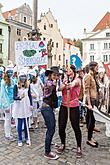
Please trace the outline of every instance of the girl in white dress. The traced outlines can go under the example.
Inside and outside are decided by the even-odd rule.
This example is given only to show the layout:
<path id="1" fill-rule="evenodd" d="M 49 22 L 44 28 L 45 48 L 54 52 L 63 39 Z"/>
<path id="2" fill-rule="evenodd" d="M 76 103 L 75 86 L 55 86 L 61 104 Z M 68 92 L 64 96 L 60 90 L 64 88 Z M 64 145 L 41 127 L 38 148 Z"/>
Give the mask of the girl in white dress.
<path id="1" fill-rule="evenodd" d="M 32 98 L 30 90 L 30 86 L 28 82 L 28 78 L 25 69 L 23 72 L 23 70 L 19 73 L 18 80 L 18 85 L 15 85 L 14 88 L 14 101 L 15 99 L 14 103 L 13 118 L 17 119 L 18 124 L 17 122 L 18 138 L 18 146 L 22 146 L 22 124 L 24 124 L 25 140 L 26 143 L 29 144 L 28 129 L 27 120 L 28 122 L 29 118 L 32 114 Z"/>

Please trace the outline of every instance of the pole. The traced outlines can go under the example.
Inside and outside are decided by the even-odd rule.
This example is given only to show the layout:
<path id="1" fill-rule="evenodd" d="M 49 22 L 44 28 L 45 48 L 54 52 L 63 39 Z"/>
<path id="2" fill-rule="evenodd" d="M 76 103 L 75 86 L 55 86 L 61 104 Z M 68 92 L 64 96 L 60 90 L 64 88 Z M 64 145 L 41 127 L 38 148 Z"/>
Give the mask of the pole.
<path id="1" fill-rule="evenodd" d="M 32 30 L 37 30 L 37 26 L 38 12 L 38 0 L 33 0 L 33 12 L 32 25 Z"/>
<path id="2" fill-rule="evenodd" d="M 70 89 L 68 87 L 67 91 L 68 105 L 68 122 L 70 118 Z M 70 67 L 70 45 L 69 43 L 69 48 L 68 52 L 69 56 L 68 61 L 68 70 L 67 81 L 69 85 L 70 82 L 70 73 L 69 75 Z"/>

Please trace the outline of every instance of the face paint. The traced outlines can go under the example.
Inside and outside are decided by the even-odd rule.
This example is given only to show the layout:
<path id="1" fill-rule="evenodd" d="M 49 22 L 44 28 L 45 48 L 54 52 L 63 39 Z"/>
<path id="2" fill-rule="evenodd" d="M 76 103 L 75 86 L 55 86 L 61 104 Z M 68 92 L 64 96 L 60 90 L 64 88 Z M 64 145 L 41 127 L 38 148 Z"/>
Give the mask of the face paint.
<path id="1" fill-rule="evenodd" d="M 7 73 L 9 77 L 12 77 L 13 75 L 13 70 L 8 70 Z"/>
<path id="2" fill-rule="evenodd" d="M 21 75 L 19 78 L 22 84 L 24 84 L 26 80 L 26 75 Z"/>

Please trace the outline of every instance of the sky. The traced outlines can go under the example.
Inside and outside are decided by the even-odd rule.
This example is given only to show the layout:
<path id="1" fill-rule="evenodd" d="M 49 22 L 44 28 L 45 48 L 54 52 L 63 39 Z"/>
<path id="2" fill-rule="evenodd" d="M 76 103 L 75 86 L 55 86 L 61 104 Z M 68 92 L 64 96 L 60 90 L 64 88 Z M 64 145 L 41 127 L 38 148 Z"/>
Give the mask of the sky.
<path id="1" fill-rule="evenodd" d="M 46 13 L 48 10 L 50 8 L 53 14 L 53 15 L 57 20 L 60 31 L 64 38 L 79 39 L 77 38 L 81 39 L 83 36 L 83 32 L 85 27 L 88 33 L 89 32 L 93 30 L 93 29 L 102 18 L 107 12 L 110 12 L 110 0 L 38 0 L 38 14 L 40 18 L 41 11 L 42 13 Z M 0 0 L 0 4 L 1 2 L 4 7 L 2 9 L 3 13 L 5 11 L 7 11 L 20 6 L 24 3 L 26 3 L 30 5 L 32 9 L 32 4 L 33 0 Z"/>

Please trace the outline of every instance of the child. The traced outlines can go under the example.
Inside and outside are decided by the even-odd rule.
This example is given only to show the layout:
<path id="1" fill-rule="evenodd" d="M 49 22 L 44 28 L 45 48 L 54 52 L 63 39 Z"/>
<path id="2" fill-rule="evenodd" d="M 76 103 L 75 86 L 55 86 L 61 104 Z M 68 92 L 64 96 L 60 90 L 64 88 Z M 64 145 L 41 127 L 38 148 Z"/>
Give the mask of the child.
<path id="1" fill-rule="evenodd" d="M 13 67 L 9 66 L 6 69 L 6 71 L 4 75 L 4 79 L 1 82 L 1 98 L 2 106 L 2 110 L 4 110 L 5 116 L 4 131 L 5 129 L 5 139 L 7 140 L 14 141 L 15 139 L 13 135 L 11 133 L 11 120 L 12 108 L 14 100 L 13 99 L 13 95 L 14 83 L 12 79 L 13 73 Z"/>
<path id="2" fill-rule="evenodd" d="M 30 82 L 31 84 L 30 85 L 32 98 L 33 104 L 33 120 L 35 128 L 38 128 L 39 120 L 38 122 L 38 117 L 39 103 L 39 98 L 40 98 L 38 90 L 39 90 L 37 85 L 37 81 L 38 81 L 36 76 L 36 72 L 34 70 L 30 72 L 31 78 Z"/>
<path id="3" fill-rule="evenodd" d="M 32 98 L 30 90 L 30 85 L 28 83 L 28 79 L 27 74 L 25 70 L 21 70 L 20 74 L 19 72 L 18 81 L 18 85 L 15 85 L 14 88 L 14 99 L 15 101 L 13 113 L 13 118 L 16 118 L 18 123 L 17 125 L 18 135 L 18 146 L 22 147 L 22 124 L 24 124 L 25 140 L 26 144 L 29 144 L 28 124 L 27 123 L 29 119 L 30 115 L 31 117 L 32 103 Z"/>

